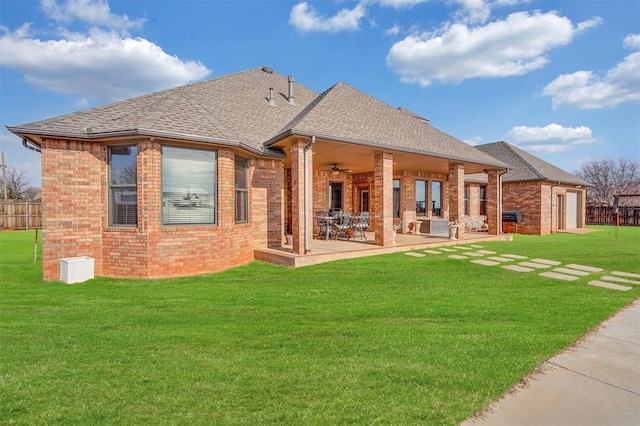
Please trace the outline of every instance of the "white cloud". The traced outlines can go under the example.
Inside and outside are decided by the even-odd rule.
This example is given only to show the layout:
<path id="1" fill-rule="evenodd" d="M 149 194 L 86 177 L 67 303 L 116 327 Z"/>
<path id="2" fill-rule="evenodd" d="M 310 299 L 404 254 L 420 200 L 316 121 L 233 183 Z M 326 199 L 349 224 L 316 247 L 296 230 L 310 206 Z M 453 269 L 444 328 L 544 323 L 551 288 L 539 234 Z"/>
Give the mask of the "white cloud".
<path id="1" fill-rule="evenodd" d="M 431 0 L 370 0 L 365 3 L 376 3 L 382 6 L 389 7 L 396 9 L 406 9 L 411 8 L 416 5 L 430 1 Z"/>
<path id="2" fill-rule="evenodd" d="M 366 16 L 366 10 L 362 3 L 357 4 L 353 9 L 342 9 L 333 16 L 328 18 L 322 16 L 311 6 L 305 2 L 302 2 L 297 4 L 292 8 L 289 21 L 291 25 L 304 32 L 315 31 L 323 31 L 336 33 L 342 31 L 354 31 L 359 29 L 360 20 Z"/>
<path id="3" fill-rule="evenodd" d="M 394 26 L 384 31 L 386 35 L 394 36 L 400 33 L 401 29 L 400 28 L 396 23 Z"/>
<path id="4" fill-rule="evenodd" d="M 511 14 L 505 19 L 492 22 L 480 27 L 472 27 L 462 23 L 457 23 L 443 29 L 440 34 L 426 33 L 409 36 L 393 45 L 387 56 L 387 62 L 406 82 L 417 82 L 425 87 L 436 80 L 445 83 L 458 83 L 466 79 L 477 77 L 503 77 L 526 74 L 545 65 L 548 61 L 545 55 L 550 49 L 568 44 L 579 31 L 568 18 L 558 16 L 555 12 L 543 13 L 534 13 L 520 12 Z"/>
<path id="5" fill-rule="evenodd" d="M 484 23 L 488 20 L 491 13 L 491 5 L 483 0 L 456 0 L 454 1 L 462 6 L 454 15 L 458 21 L 474 24 L 479 23 Z"/>
<path id="6" fill-rule="evenodd" d="M 103 1 L 78 0 L 69 2 L 62 6 L 50 1 L 43 1 L 43 7 L 69 9 L 77 19 L 113 24 L 119 28 L 102 29 L 93 27 L 86 33 L 75 33 L 64 28 L 60 29 L 60 36 L 56 39 L 41 40 L 30 35 L 31 26 L 26 23 L 12 33 L 6 28 L 0 28 L 0 66 L 10 68 L 24 75 L 25 80 L 35 86 L 53 92 L 79 95 L 86 102 L 90 99 L 115 100 L 179 85 L 203 78 L 209 74 L 209 70 L 199 62 L 184 61 L 163 51 L 161 47 L 148 40 L 120 34 L 118 30 L 132 27 L 128 18 L 116 19 L 109 11 L 108 4 Z"/>
<path id="7" fill-rule="evenodd" d="M 584 126 L 574 127 L 565 127 L 556 123 L 552 123 L 544 127 L 536 127 L 518 126 L 514 127 L 505 135 L 504 140 L 519 146 L 528 151 L 547 153 L 561 153 L 573 149 L 575 145 L 588 144 L 597 142 L 599 139 L 594 137 L 590 128 Z"/>
<path id="8" fill-rule="evenodd" d="M 91 25 L 104 26 L 114 29 L 120 29 L 125 30 L 127 29 L 140 28 L 144 25 L 145 19 L 131 19 L 126 15 L 118 15 L 111 13 L 110 7 L 107 0 L 68 0 L 60 5 L 56 0 L 41 0 L 41 8 L 48 17 L 58 22 L 69 23 L 75 20 L 87 23 Z"/>
<path id="9" fill-rule="evenodd" d="M 629 34 L 624 38 L 623 43 L 625 47 L 633 49 L 640 49 L 640 34 Z"/>
<path id="10" fill-rule="evenodd" d="M 543 95 L 552 97 L 553 108 L 565 106 L 581 109 L 597 109 L 615 106 L 625 102 L 640 101 L 640 52 L 636 52 L 629 55 L 621 62 L 603 76 L 599 76 L 592 71 L 580 71 L 569 74 L 560 75 L 543 89 Z"/>
<path id="11" fill-rule="evenodd" d="M 483 140 L 480 136 L 476 136 L 468 139 L 463 139 L 463 143 L 464 142 L 472 146 L 474 146 L 482 144 Z"/>

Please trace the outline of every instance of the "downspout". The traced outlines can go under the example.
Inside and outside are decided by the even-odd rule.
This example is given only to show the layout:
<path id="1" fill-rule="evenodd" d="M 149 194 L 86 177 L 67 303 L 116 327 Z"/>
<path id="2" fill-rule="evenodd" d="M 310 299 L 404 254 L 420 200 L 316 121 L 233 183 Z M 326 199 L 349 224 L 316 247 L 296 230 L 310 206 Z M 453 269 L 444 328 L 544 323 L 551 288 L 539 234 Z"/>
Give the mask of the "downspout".
<path id="1" fill-rule="evenodd" d="M 502 175 L 506 174 L 510 169 L 508 168 L 502 172 L 498 172 L 498 178 L 499 192 L 498 194 L 499 198 L 498 209 L 499 227 L 499 231 L 500 231 L 498 235 L 504 233 L 502 232 L 503 228 L 502 218 L 503 204 L 503 198 L 502 193 L 503 195 L 502 182 Z"/>
<path id="2" fill-rule="evenodd" d="M 558 186 L 561 184 L 558 180 L 556 183 L 551 186 L 550 203 L 550 234 L 553 233 L 553 221 L 554 213 L 553 209 L 554 201 L 553 192 L 553 188 Z M 559 229 L 559 225 L 558 223 L 558 227 Z"/>
<path id="3" fill-rule="evenodd" d="M 309 171 L 308 150 L 315 144 L 316 138 L 315 136 L 312 136 L 308 144 L 304 147 L 303 151 L 304 155 L 304 216 L 304 240 L 305 254 L 311 251 L 308 228 L 309 220 L 308 212 L 310 199 L 309 200 L 310 180 Z"/>

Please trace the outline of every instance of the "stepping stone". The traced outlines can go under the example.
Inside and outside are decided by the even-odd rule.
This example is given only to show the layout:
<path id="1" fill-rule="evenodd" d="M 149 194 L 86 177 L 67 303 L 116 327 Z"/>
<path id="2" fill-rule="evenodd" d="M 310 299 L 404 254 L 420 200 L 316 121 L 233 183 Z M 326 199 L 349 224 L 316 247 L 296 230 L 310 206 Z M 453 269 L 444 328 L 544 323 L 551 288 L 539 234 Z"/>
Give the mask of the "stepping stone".
<path id="1" fill-rule="evenodd" d="M 599 279 L 606 281 L 616 282 L 633 284 L 640 285 L 640 281 L 636 281 L 618 277 L 612 276 L 604 276 Z"/>
<path id="2" fill-rule="evenodd" d="M 450 248 L 440 248 L 441 251 L 446 252 L 456 252 L 457 250 Z"/>
<path id="3" fill-rule="evenodd" d="M 484 256 L 484 254 L 477 252 L 465 252 L 465 255 L 469 256 L 480 257 Z"/>
<path id="4" fill-rule="evenodd" d="M 478 249 L 479 248 L 483 248 L 483 246 L 477 245 L 470 245 L 470 247 Z"/>
<path id="5" fill-rule="evenodd" d="M 489 266 L 494 266 L 499 264 L 501 263 L 493 261 L 482 259 L 478 259 L 476 260 L 472 260 L 471 263 L 480 264 L 480 265 Z"/>
<path id="6" fill-rule="evenodd" d="M 580 278 L 574 275 L 568 275 L 562 274 L 555 272 L 544 272 L 539 274 L 541 276 L 557 279 L 568 281 L 573 281 L 578 279 Z"/>
<path id="7" fill-rule="evenodd" d="M 503 254 L 502 257 L 505 257 L 515 259 L 527 259 L 527 256 L 524 256 L 512 254 Z"/>
<path id="8" fill-rule="evenodd" d="M 496 254 L 496 252 L 487 250 L 479 250 L 476 252 L 481 253 L 487 255 L 491 255 Z"/>
<path id="9" fill-rule="evenodd" d="M 589 285 L 594 286 L 606 288 L 616 290 L 623 291 L 627 291 L 632 289 L 632 287 L 626 286 L 610 283 L 594 280 L 588 283 Z"/>
<path id="10" fill-rule="evenodd" d="M 520 262 L 519 265 L 526 267 L 538 269 L 542 269 L 549 268 L 552 266 L 546 264 L 531 262 Z"/>
<path id="11" fill-rule="evenodd" d="M 453 247 L 459 250 L 473 250 L 469 247 L 457 246 Z"/>
<path id="12" fill-rule="evenodd" d="M 425 253 L 432 254 L 442 254 L 442 252 L 437 250 L 424 250 Z"/>
<path id="13" fill-rule="evenodd" d="M 418 253 L 414 252 L 405 252 L 404 254 L 409 256 L 416 257 L 425 257 L 425 254 Z"/>
<path id="14" fill-rule="evenodd" d="M 626 272 L 615 271 L 611 272 L 612 275 L 616 275 L 631 278 L 635 278 L 640 279 L 640 274 L 630 273 Z"/>
<path id="15" fill-rule="evenodd" d="M 460 260 L 465 259 L 467 259 L 467 257 L 463 255 L 457 255 L 453 254 L 455 255 L 449 255 L 448 258 Z"/>
<path id="16" fill-rule="evenodd" d="M 552 270 L 555 272 L 572 275 L 579 276 L 585 276 L 590 275 L 590 273 L 586 271 L 584 271 L 573 269 L 566 268 L 560 267 L 562 268 L 556 268 Z"/>
<path id="17" fill-rule="evenodd" d="M 538 258 L 530 260 L 533 262 L 550 265 L 555 266 L 559 265 L 562 263 L 558 261 L 544 259 Z"/>
<path id="18" fill-rule="evenodd" d="M 584 265 L 574 264 L 569 264 L 565 266 L 568 268 L 575 269 L 584 271 L 593 272 L 600 272 L 604 270 L 601 268 L 588 266 Z"/>
<path id="19" fill-rule="evenodd" d="M 515 260 L 511 258 L 507 258 L 499 256 L 494 256 L 496 257 L 491 257 L 487 259 L 499 262 L 511 262 Z"/>
<path id="20" fill-rule="evenodd" d="M 502 266 L 503 269 L 506 269 L 518 272 L 530 272 L 534 270 L 535 269 L 528 268 L 523 266 L 515 265 L 505 265 L 507 266 Z"/>

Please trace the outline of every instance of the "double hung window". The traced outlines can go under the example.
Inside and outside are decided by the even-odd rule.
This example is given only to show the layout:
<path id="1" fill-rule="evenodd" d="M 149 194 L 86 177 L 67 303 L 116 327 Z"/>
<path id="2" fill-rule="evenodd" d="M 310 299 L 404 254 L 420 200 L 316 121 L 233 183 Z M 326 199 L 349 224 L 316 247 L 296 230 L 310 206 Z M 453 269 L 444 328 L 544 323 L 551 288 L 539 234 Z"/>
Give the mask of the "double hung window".
<path id="1" fill-rule="evenodd" d="M 109 180 L 109 226 L 133 226 L 137 225 L 137 148 L 134 144 L 129 146 L 116 146 L 108 148 Z"/>
<path id="2" fill-rule="evenodd" d="M 248 187 L 248 170 L 249 162 L 247 159 L 236 157 L 235 162 L 235 223 L 244 223 L 248 222 L 248 211 L 249 207 L 248 198 L 249 194 Z"/>

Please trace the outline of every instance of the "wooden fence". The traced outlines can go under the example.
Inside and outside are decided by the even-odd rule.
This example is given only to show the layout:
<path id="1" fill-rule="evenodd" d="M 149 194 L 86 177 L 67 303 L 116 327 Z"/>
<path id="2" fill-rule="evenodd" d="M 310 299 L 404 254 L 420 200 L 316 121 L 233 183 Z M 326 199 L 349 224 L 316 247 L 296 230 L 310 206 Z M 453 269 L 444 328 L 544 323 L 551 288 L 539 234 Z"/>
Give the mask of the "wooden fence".
<path id="1" fill-rule="evenodd" d="M 42 203 L 38 202 L 23 200 L 0 200 L 0 229 L 26 230 L 38 228 L 42 228 Z"/>
<path id="2" fill-rule="evenodd" d="M 612 207 L 600 206 L 587 206 L 586 211 L 586 216 L 587 224 L 604 225 L 615 225 L 615 211 Z M 640 206 L 632 206 L 628 207 L 618 207 L 619 223 L 620 226 L 640 226 Z"/>

